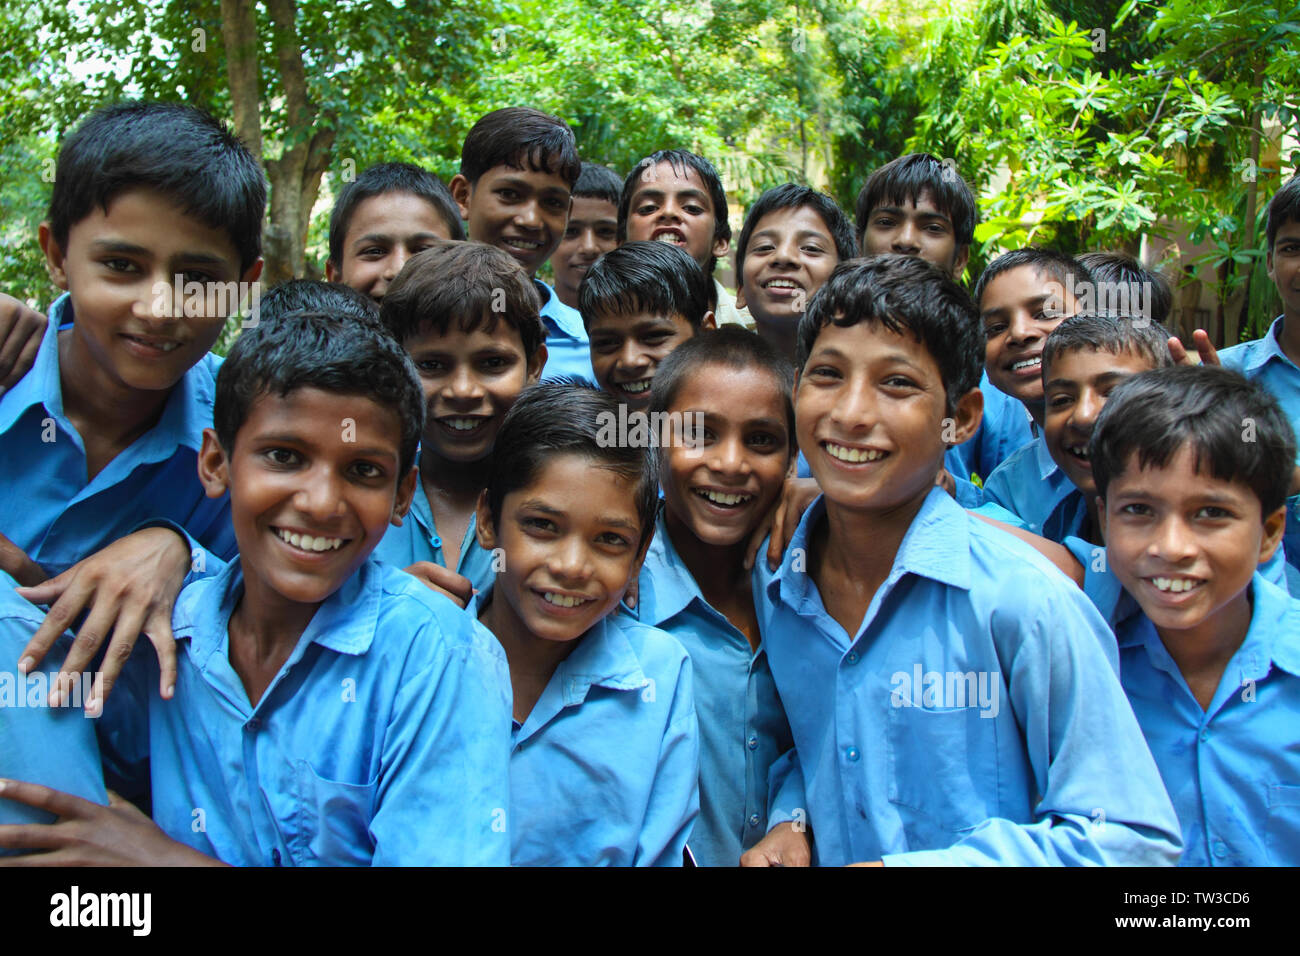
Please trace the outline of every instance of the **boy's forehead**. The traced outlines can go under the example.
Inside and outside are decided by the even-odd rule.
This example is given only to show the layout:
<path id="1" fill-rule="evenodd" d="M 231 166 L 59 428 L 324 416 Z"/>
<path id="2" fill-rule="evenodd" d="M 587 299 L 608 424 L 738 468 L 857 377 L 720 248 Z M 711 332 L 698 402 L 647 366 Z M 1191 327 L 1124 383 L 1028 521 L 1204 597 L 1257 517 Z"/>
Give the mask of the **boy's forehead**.
<path id="1" fill-rule="evenodd" d="M 73 233 L 86 245 L 107 251 L 114 250 L 182 260 L 192 263 L 231 264 L 237 269 L 240 263 L 239 253 L 231 236 L 225 229 L 214 227 L 192 215 L 170 197 L 153 189 L 137 187 L 125 190 L 112 197 L 104 207 L 96 206 L 84 217 L 71 225 L 69 232 L 70 246 Z"/>
<path id="2" fill-rule="evenodd" d="M 504 163 L 489 169 L 482 174 L 481 180 L 490 179 L 498 183 L 504 180 L 513 180 L 537 190 L 561 191 L 567 196 L 571 195 L 570 183 L 557 171 L 553 163 L 551 171 L 543 169 L 524 157 L 524 161 L 518 164 L 512 163 Z"/>
<path id="3" fill-rule="evenodd" d="M 638 530 L 640 523 L 635 501 L 636 486 L 633 480 L 609 467 L 609 463 L 587 453 L 562 451 L 550 455 L 534 475 L 531 482 L 514 493 L 519 504 L 601 522 L 625 523 Z"/>
<path id="4" fill-rule="evenodd" d="M 1073 348 L 1051 354 L 1044 354 L 1043 361 L 1044 367 L 1048 369 L 1051 379 L 1077 381 L 1086 381 L 1110 373 L 1134 374 L 1138 372 L 1150 370 L 1156 367 L 1149 357 L 1128 346 L 1116 351 L 1099 346 Z"/>
<path id="5" fill-rule="evenodd" d="M 395 455 L 401 440 L 401 425 L 398 411 L 364 394 L 333 391 L 309 384 L 282 393 L 272 388 L 263 388 L 250 403 L 247 416 L 236 437 L 272 432 L 285 437 L 295 436 L 316 439 L 337 433 L 343 441 L 355 433 L 364 433 L 366 445 L 390 445 Z"/>
<path id="6" fill-rule="evenodd" d="M 649 191 L 673 192 L 692 191 L 699 192 L 706 201 L 711 201 L 708 189 L 699 173 L 687 164 L 676 168 L 669 160 L 663 160 L 656 164 L 644 167 L 638 176 L 632 193 L 633 197 Z"/>
<path id="7" fill-rule="evenodd" d="M 626 329 L 631 330 L 641 327 L 669 324 L 690 327 L 690 323 L 683 314 L 672 312 L 660 312 L 648 309 L 639 308 L 631 311 L 604 310 L 595 313 L 589 324 L 592 329 Z"/>
<path id="8" fill-rule="evenodd" d="M 919 215 L 938 217 L 950 221 L 948 214 L 938 208 L 934 201 L 933 194 L 927 187 L 918 193 L 908 196 L 903 195 L 883 196 L 878 199 L 869 212 L 873 213 L 880 209 L 902 210 L 913 209 Z"/>
<path id="9" fill-rule="evenodd" d="M 408 352 L 423 348 L 449 347 L 463 345 L 469 348 L 482 348 L 491 346 L 512 348 L 522 353 L 523 349 L 522 335 L 517 325 L 506 319 L 503 314 L 485 310 L 481 315 L 452 316 L 444 329 L 429 321 L 422 322 L 416 330 L 405 340 L 404 345 Z"/>
<path id="10" fill-rule="evenodd" d="M 787 206 L 771 210 L 764 214 L 755 225 L 754 236 L 767 232 L 790 228 L 821 233 L 829 237 L 831 228 L 818 210 L 811 206 L 805 205 Z"/>
<path id="11" fill-rule="evenodd" d="M 783 428 L 785 424 L 781 386 L 772 372 L 754 365 L 739 368 L 720 362 L 704 362 L 693 367 L 683 376 L 674 396 L 670 410 L 700 411 L 723 418 L 746 421 L 770 418 Z"/>
<path id="12" fill-rule="evenodd" d="M 366 197 L 355 206 L 347 224 L 347 234 L 349 238 L 380 231 L 393 236 L 402 236 L 412 233 L 426 233 L 432 238 L 449 238 L 450 233 L 442 212 L 430 200 L 407 191 L 392 191 Z"/>
<path id="13" fill-rule="evenodd" d="M 569 219 L 571 224 L 577 221 L 595 221 L 605 219 L 616 221 L 617 217 L 617 206 L 608 200 L 600 197 L 592 196 L 573 196 L 573 205 Z"/>
<path id="14" fill-rule="evenodd" d="M 855 365 L 867 365 L 882 361 L 901 361 L 936 377 L 940 375 L 937 361 L 922 341 L 905 328 L 896 333 L 882 322 L 864 320 L 845 326 L 829 323 L 821 327 L 810 351 L 810 359 L 820 353 L 831 353 L 840 360 Z"/>

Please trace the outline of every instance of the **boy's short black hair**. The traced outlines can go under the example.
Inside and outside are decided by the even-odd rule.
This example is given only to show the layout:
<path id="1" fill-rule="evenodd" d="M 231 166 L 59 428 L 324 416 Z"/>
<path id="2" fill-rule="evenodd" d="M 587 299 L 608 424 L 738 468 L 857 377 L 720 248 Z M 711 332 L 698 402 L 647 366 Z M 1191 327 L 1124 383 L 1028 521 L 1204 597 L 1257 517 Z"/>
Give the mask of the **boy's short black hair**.
<path id="1" fill-rule="evenodd" d="M 728 205 L 722 181 L 715 167 L 705 158 L 687 150 L 677 149 L 658 150 L 639 161 L 625 179 L 618 207 L 617 239 L 621 243 L 627 240 L 627 225 L 632 197 L 638 186 L 654 167 L 666 161 L 678 176 L 684 175 L 688 169 L 696 172 L 709 193 L 714 212 L 715 222 L 714 242 L 725 239 L 729 241 L 732 235 L 728 215 Z M 711 276 L 716 264 L 716 257 L 711 257 L 706 273 Z"/>
<path id="2" fill-rule="evenodd" d="M 535 286 L 513 257 L 496 247 L 478 241 L 440 242 L 409 258 L 387 289 L 380 310 L 381 321 L 390 334 L 403 344 L 427 326 L 446 336 L 454 323 L 459 332 L 472 332 L 481 326 L 488 335 L 494 334 L 498 318 L 518 332 L 526 358 L 532 360 L 547 334 L 540 318 L 541 300 Z"/>
<path id="3" fill-rule="evenodd" d="M 343 284 L 304 279 L 292 279 L 280 283 L 261 295 L 257 305 L 255 322 L 250 322 L 248 327 L 263 322 L 275 322 L 285 315 L 295 312 L 321 312 L 349 318 L 374 326 L 379 326 L 379 306 L 368 297 Z"/>
<path id="4" fill-rule="evenodd" d="M 329 258 L 336 265 L 341 264 L 345 252 L 344 245 L 350 221 L 358 206 L 367 199 L 392 193 L 408 193 L 428 202 L 448 227 L 451 240 L 464 240 L 465 234 L 458 207 L 448 189 L 436 175 L 414 164 L 399 162 L 389 162 L 371 166 L 353 181 L 345 185 L 336 198 L 331 214 L 329 230 Z"/>
<path id="5" fill-rule="evenodd" d="M 789 361 L 756 333 L 739 326 L 729 325 L 692 337 L 673 350 L 659 365 L 655 373 L 650 410 L 651 414 L 667 412 L 672 406 L 686 381 L 706 366 L 719 365 L 736 370 L 757 369 L 771 376 L 780 394 L 785 417 L 790 453 L 794 453 L 795 423 L 792 393 L 794 371 Z"/>
<path id="6" fill-rule="evenodd" d="M 1167 322 L 1172 306 L 1172 291 L 1168 282 L 1160 273 L 1149 269 L 1132 257 L 1121 253 L 1091 252 L 1077 257 L 1077 261 L 1088 270 L 1099 289 L 1094 304 L 1096 311 L 1112 311 L 1118 314 L 1147 319 L 1163 325 Z M 1100 289 L 1105 285 L 1112 294 L 1105 296 L 1110 303 L 1102 303 Z"/>
<path id="7" fill-rule="evenodd" d="M 841 261 L 855 257 L 857 253 L 857 240 L 848 218 L 832 198 L 807 186 L 791 183 L 787 183 L 765 191 L 747 212 L 736 250 L 736 274 L 741 277 L 750 238 L 763 217 L 778 210 L 805 207 L 811 208 L 820 216 L 836 246 L 838 257 Z"/>
<path id="8" fill-rule="evenodd" d="M 855 204 L 856 241 L 860 243 L 873 210 L 886 203 L 900 207 L 909 203 L 917 203 L 926 193 L 937 210 L 948 217 L 953 226 L 956 246 L 960 249 L 971 245 L 977 221 L 977 208 L 975 198 L 969 186 L 952 165 L 946 166 L 937 158 L 927 153 L 911 153 L 899 157 L 873 171 L 860 191 Z"/>
<path id="9" fill-rule="evenodd" d="M 1178 366 L 1141 373 L 1124 381 L 1112 391 L 1097 420 L 1089 445 L 1089 456 L 1098 493 L 1104 499 L 1110 480 L 1130 467 L 1135 452 L 1139 468 L 1166 466 L 1180 449 L 1190 443 L 1198 474 L 1207 471 L 1214 479 L 1247 484 L 1259 499 L 1264 517 L 1285 504 L 1296 455 L 1296 439 L 1291 426 L 1277 401 L 1266 389 L 1229 369 L 1216 366 Z M 1253 441 L 1245 438 L 1247 428 Z"/>
<path id="10" fill-rule="evenodd" d="M 1300 222 L 1300 175 L 1294 175 L 1272 196 L 1267 209 L 1266 231 L 1267 251 L 1272 253 L 1277 235 L 1284 223 L 1291 221 Z"/>
<path id="11" fill-rule="evenodd" d="M 1003 253 L 987 265 L 977 280 L 972 297 L 978 307 L 989 284 L 998 276 L 1017 268 L 1028 266 L 1033 268 L 1036 274 L 1045 274 L 1053 279 L 1067 292 L 1072 285 L 1094 281 L 1091 272 L 1077 259 L 1064 252 L 1051 248 L 1031 246 Z"/>
<path id="12" fill-rule="evenodd" d="M 653 532 L 658 505 L 657 450 L 625 442 L 609 442 L 601 432 L 618 419 L 619 403 L 615 397 L 575 377 L 546 381 L 526 387 L 506 414 L 496 439 L 486 487 L 487 500 L 494 526 L 499 526 L 505 496 L 532 483 L 544 467 L 558 455 L 573 454 L 589 459 L 596 467 L 607 468 L 632 483 L 636 508 L 642 528 L 638 551 L 643 551 Z"/>
<path id="13" fill-rule="evenodd" d="M 402 347 L 379 327 L 338 313 L 292 311 L 246 329 L 236 340 L 218 374 L 213 421 L 218 440 L 228 455 L 233 451 L 238 430 L 244 425 L 256 400 L 271 393 L 282 398 L 299 388 L 315 388 L 330 392 L 363 397 L 394 411 L 401 422 L 399 478 L 413 466 L 424 423 L 424 399 L 416 370 Z"/>
<path id="14" fill-rule="evenodd" d="M 840 262 L 825 284 L 812 297 L 797 329 L 797 369 L 804 368 L 822 329 L 827 326 L 850 327 L 861 322 L 878 323 L 896 334 L 910 334 L 932 355 L 940 371 L 946 392 L 947 410 L 952 411 L 961 397 L 978 386 L 984 364 L 984 341 L 975 307 L 966 291 L 947 274 L 921 258 L 893 253 Z"/>
<path id="15" fill-rule="evenodd" d="M 660 242 L 635 241 L 625 243 L 605 254 L 590 266 L 579 287 L 579 310 L 587 329 L 602 313 L 629 316 L 647 312 L 663 315 L 681 315 L 697 333 L 709 308 L 709 283 L 697 262 L 684 250 L 672 244 Z"/>
<path id="16" fill-rule="evenodd" d="M 65 250 L 71 227 L 89 215 L 97 205 L 106 212 L 111 201 L 130 189 L 150 189 L 162 194 L 204 225 L 227 233 L 240 257 L 241 271 L 247 270 L 261 256 L 261 234 L 267 194 L 266 181 L 260 163 L 238 139 L 210 114 L 190 106 L 170 103 L 127 102 L 99 108 L 86 117 L 60 148 L 48 216 L 53 239 Z"/>
<path id="17" fill-rule="evenodd" d="M 1107 352 L 1116 356 L 1128 352 L 1145 359 L 1153 369 L 1173 366 L 1174 362 L 1168 346 L 1169 332 L 1160 323 L 1124 315 L 1081 313 L 1066 319 L 1049 334 L 1043 348 L 1041 358 L 1044 382 L 1048 377 L 1049 366 L 1061 355 L 1080 351 Z"/>
<path id="18" fill-rule="evenodd" d="M 617 207 L 621 200 L 623 180 L 614 171 L 603 165 L 584 161 L 581 165 L 581 172 L 572 190 L 572 197 L 577 198 L 581 197 L 592 198 L 606 201 Z"/>
<path id="19" fill-rule="evenodd" d="M 558 175 L 572 189 L 580 174 L 581 164 L 572 130 L 562 119 L 533 108 L 523 107 L 510 107 L 489 112 L 476 122 L 465 139 L 462 150 L 460 173 L 473 185 L 490 169 L 502 166 Z"/>

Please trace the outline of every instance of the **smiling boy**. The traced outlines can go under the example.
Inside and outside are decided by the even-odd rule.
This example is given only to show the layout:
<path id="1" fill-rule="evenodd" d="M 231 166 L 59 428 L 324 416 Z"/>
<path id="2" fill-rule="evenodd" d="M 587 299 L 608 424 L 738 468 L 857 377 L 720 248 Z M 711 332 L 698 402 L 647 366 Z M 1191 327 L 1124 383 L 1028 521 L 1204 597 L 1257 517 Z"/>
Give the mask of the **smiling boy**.
<path id="1" fill-rule="evenodd" d="M 550 260 L 555 278 L 555 291 L 562 303 L 576 310 L 579 306 L 578 295 L 582 279 L 595 261 L 618 246 L 618 208 L 623 182 L 610 168 L 595 163 L 583 162 L 581 172 L 574 186 L 570 214 L 563 238 Z"/>
<path id="2" fill-rule="evenodd" d="M 1290 469 L 1296 453 L 1295 437 L 1277 402 L 1261 387 L 1228 370 L 1211 367 L 1180 367 L 1135 375 L 1115 390 L 1098 420 L 1090 447 L 1110 566 L 1138 607 L 1117 625 L 1123 683 L 1172 798 L 1182 826 L 1185 847 L 1182 863 L 1190 866 L 1297 865 L 1300 861 L 1300 757 L 1295 746 L 1295 729 L 1300 713 L 1300 603 L 1264 579 L 1257 569 L 1275 551 L 1282 536 Z"/>
<path id="3" fill-rule="evenodd" d="M 821 864 L 882 860 L 887 865 L 943 864 L 1170 863 L 1179 849 L 1177 823 L 1115 673 L 1113 638 L 1084 595 L 1028 545 L 970 515 L 933 483 L 945 451 L 944 419 L 960 441 L 979 423 L 980 330 L 972 302 L 950 278 L 917 258 L 892 255 L 841 264 L 812 303 L 801 324 L 796 407 L 796 436 L 824 493 L 805 514 L 776 573 L 762 565 L 760 624 L 776 684 L 790 720 Z M 1105 826 L 1095 825 L 1097 806 L 1105 809 Z M 924 685 L 908 686 L 918 672 Z"/>

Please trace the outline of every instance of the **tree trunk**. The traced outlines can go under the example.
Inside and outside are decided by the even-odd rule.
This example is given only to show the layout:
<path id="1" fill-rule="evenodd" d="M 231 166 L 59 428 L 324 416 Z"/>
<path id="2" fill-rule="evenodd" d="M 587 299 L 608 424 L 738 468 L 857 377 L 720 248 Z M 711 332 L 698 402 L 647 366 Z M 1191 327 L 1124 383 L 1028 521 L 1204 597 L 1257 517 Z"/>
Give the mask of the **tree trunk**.
<path id="1" fill-rule="evenodd" d="M 1252 82 L 1252 100 L 1253 106 L 1250 123 L 1250 170 L 1253 176 L 1247 185 L 1246 204 L 1243 226 L 1247 233 L 1248 245 L 1253 249 L 1256 239 L 1254 232 L 1257 209 L 1258 185 L 1258 173 L 1261 144 L 1261 111 L 1259 105 L 1262 94 L 1262 85 L 1264 70 L 1264 59 L 1259 59 L 1256 65 Z M 1256 269 L 1253 259 L 1247 269 L 1240 309 L 1229 312 L 1225 319 L 1225 346 L 1231 346 L 1238 343 L 1241 328 L 1248 327 L 1252 278 Z"/>

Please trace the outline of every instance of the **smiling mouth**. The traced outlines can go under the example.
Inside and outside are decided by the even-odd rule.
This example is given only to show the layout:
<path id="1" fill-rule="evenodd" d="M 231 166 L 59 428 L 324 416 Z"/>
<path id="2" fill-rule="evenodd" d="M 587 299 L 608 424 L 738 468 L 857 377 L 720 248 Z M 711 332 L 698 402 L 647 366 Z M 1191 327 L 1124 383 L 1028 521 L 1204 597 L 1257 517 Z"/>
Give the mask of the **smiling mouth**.
<path id="1" fill-rule="evenodd" d="M 532 253 L 541 248 L 543 244 L 540 240 L 530 240 L 518 237 L 502 237 L 501 243 L 509 249 L 513 251 L 528 253 Z"/>
<path id="2" fill-rule="evenodd" d="M 802 289 L 802 286 L 791 280 L 783 278 L 774 278 L 762 284 L 763 289 L 774 290 L 793 291 Z"/>
<path id="3" fill-rule="evenodd" d="M 1010 370 L 1014 373 L 1025 373 L 1031 371 L 1041 371 L 1041 355 L 1028 358 L 1015 362 L 1010 366 Z"/>
<path id="4" fill-rule="evenodd" d="M 566 595 L 550 591 L 538 592 L 544 601 L 561 608 L 574 608 L 594 601 L 595 598 Z"/>
<path id="5" fill-rule="evenodd" d="M 146 348 L 164 353 L 170 352 L 180 347 L 181 343 L 175 340 L 161 339 L 151 339 L 125 333 L 122 333 L 122 337 L 130 341 Z"/>
<path id="6" fill-rule="evenodd" d="M 661 242 L 665 242 L 676 245 L 685 245 L 686 241 L 686 237 L 680 230 L 672 229 L 667 229 L 656 232 L 652 236 L 652 241 Z"/>
<path id="7" fill-rule="evenodd" d="M 1087 444 L 1083 445 L 1070 445 L 1064 446 L 1066 452 L 1078 462 L 1083 465 L 1090 465 L 1090 459 Z"/>
<path id="8" fill-rule="evenodd" d="M 840 461 L 851 463 L 859 463 L 876 461 L 887 457 L 889 453 L 873 449 L 862 449 L 852 448 L 827 441 L 822 443 L 822 447 L 826 450 L 828 454 Z"/>
<path id="9" fill-rule="evenodd" d="M 1200 579 L 1182 577 L 1154 577 L 1147 579 L 1158 591 L 1172 593 L 1184 593 L 1203 586 L 1206 582 Z"/>
<path id="10" fill-rule="evenodd" d="M 487 416 L 452 416 L 435 419 L 440 426 L 459 435 L 468 435 L 479 430 L 490 420 Z"/>
<path id="11" fill-rule="evenodd" d="M 619 389 L 631 395 L 643 396 L 650 390 L 653 379 L 649 378 L 631 382 L 621 383 L 615 383 Z"/>
<path id="12" fill-rule="evenodd" d="M 347 539 L 308 535 L 303 535 L 280 528 L 272 528 L 273 532 L 283 541 L 295 548 L 304 552 L 317 553 L 340 549 Z"/>
<path id="13" fill-rule="evenodd" d="M 696 488 L 691 490 L 698 496 L 717 506 L 727 508 L 734 508 L 747 504 L 754 496 L 750 494 L 732 493 L 725 493 L 708 489 Z"/>

